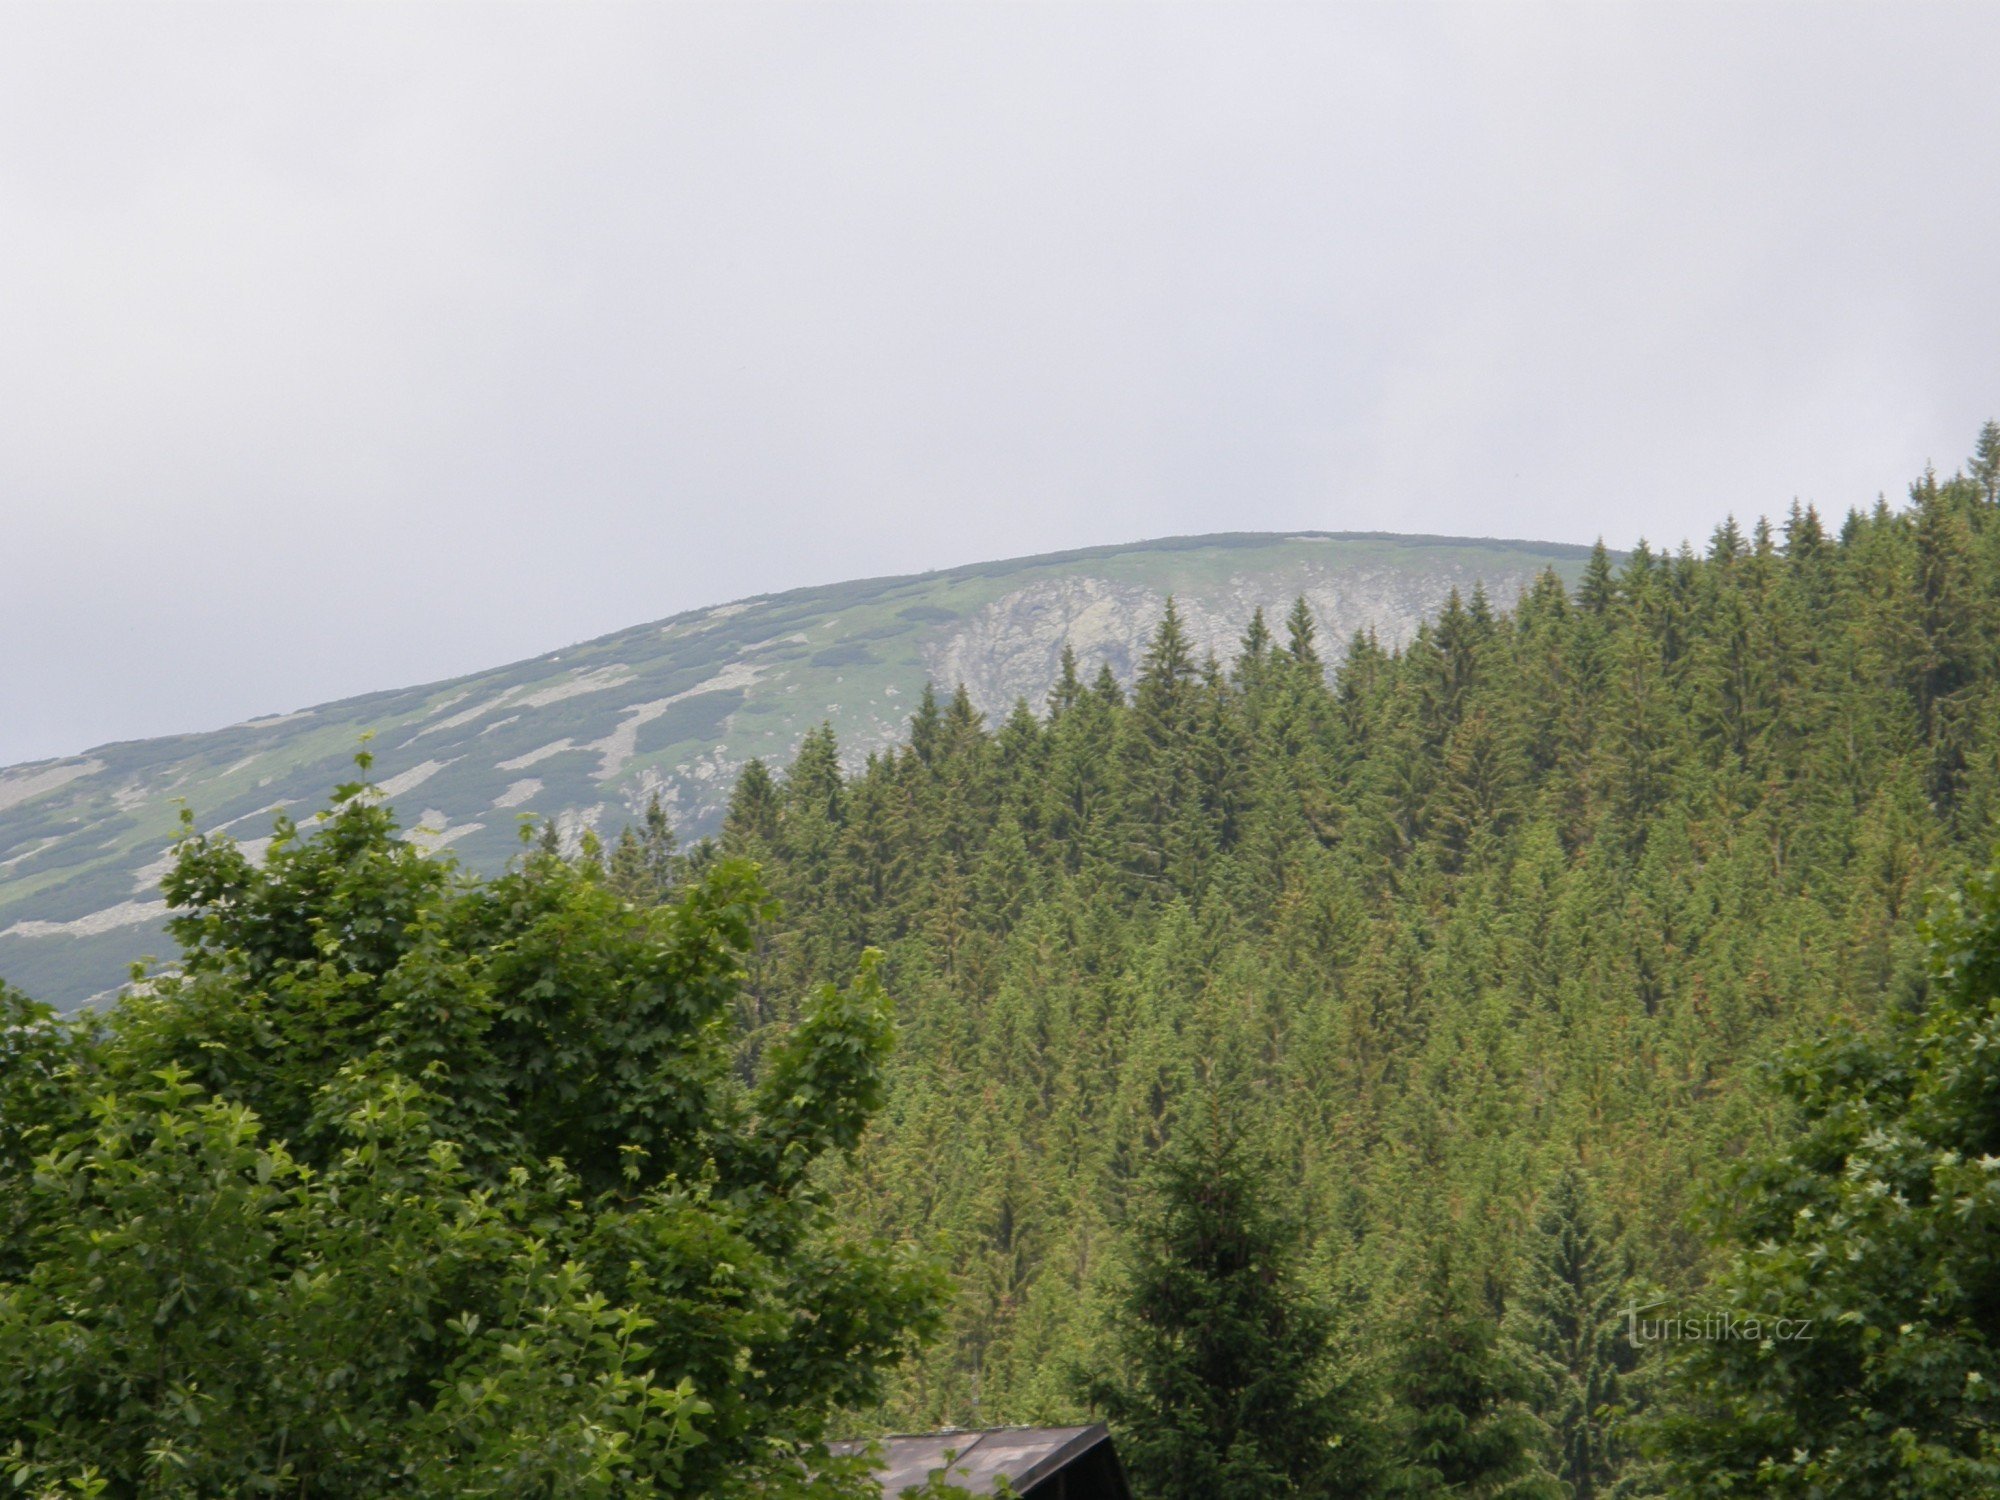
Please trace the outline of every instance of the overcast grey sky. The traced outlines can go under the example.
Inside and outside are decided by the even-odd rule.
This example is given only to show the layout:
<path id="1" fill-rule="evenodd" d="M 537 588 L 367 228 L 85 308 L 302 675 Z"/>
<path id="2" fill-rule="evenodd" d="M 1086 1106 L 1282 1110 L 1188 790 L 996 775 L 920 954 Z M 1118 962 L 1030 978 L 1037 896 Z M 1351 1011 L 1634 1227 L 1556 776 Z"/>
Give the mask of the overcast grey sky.
<path id="1" fill-rule="evenodd" d="M 2000 400 L 2000 6 L 1508 6 L 1288 6 L 6 6 L 0 27 L 0 764 L 491 666 L 674 611 L 760 591 L 1106 542 L 1223 529 L 1360 529 L 1666 543 L 1805 497 L 1837 512 L 1902 488 L 1927 460 L 1953 469 Z"/>

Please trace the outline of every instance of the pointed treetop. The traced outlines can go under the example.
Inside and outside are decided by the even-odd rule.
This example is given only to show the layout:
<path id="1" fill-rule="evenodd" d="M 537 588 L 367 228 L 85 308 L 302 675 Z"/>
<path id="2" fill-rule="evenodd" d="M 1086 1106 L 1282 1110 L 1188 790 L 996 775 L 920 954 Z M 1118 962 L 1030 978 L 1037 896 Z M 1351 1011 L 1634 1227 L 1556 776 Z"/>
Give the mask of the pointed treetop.
<path id="1" fill-rule="evenodd" d="M 612 889 L 624 899 L 640 905 L 654 905 L 654 894 L 644 848 L 631 826 L 627 825 L 621 831 L 613 846 L 607 869 L 608 881 Z"/>
<path id="2" fill-rule="evenodd" d="M 1815 509 L 1809 505 L 1802 510 L 1795 499 L 1784 529 L 1784 552 L 1789 557 L 1801 558 L 1815 556 L 1824 546 L 1825 534 Z"/>
<path id="3" fill-rule="evenodd" d="M 1591 550 L 1576 596 L 1579 607 L 1588 614 L 1603 614 L 1610 606 L 1614 596 L 1612 568 L 1608 551 L 1600 536 Z"/>
<path id="4" fill-rule="evenodd" d="M 926 764 L 930 763 L 936 755 L 942 733 L 942 717 L 937 703 L 934 685 L 927 680 L 923 689 L 918 709 L 911 719 L 910 745 L 919 760 Z"/>
<path id="5" fill-rule="evenodd" d="M 829 721 L 824 721 L 805 735 L 785 780 L 784 791 L 787 803 L 792 809 L 814 811 L 836 821 L 841 817 L 845 776 L 840 761 L 837 739 Z"/>
<path id="6" fill-rule="evenodd" d="M 1194 664 L 1189 642 L 1173 596 L 1168 595 L 1162 618 L 1148 646 L 1140 671 L 1140 685 L 1151 683 L 1172 687 L 1190 680 L 1194 675 Z"/>
<path id="7" fill-rule="evenodd" d="M 1125 701 L 1123 691 L 1108 662 L 1101 664 L 1091 687 L 1092 694 L 1106 705 L 1113 707 L 1121 706 Z"/>
<path id="8" fill-rule="evenodd" d="M 1259 658 L 1271 649 L 1272 639 L 1261 604 L 1254 609 L 1249 625 L 1240 641 L 1241 656 L 1246 659 Z"/>
<path id="9" fill-rule="evenodd" d="M 1715 530 L 1711 538 L 1709 554 L 1711 560 L 1727 564 L 1743 555 L 1745 548 L 1741 530 L 1733 515 L 1729 515 Z"/>
<path id="10" fill-rule="evenodd" d="M 1659 559 L 1642 537 L 1629 555 L 1623 573 L 1623 580 L 1628 597 L 1639 593 L 1658 566 Z"/>
<path id="11" fill-rule="evenodd" d="M 726 811 L 723 827 L 723 846 L 733 854 L 742 852 L 760 842 L 768 842 L 777 836 L 779 794 L 776 781 L 764 760 L 752 757 L 740 771 Z"/>
<path id="12" fill-rule="evenodd" d="M 945 724 L 949 740 L 955 744 L 969 737 L 975 737 L 983 731 L 984 717 L 974 706 L 964 683 L 960 682 L 956 688 L 946 715 Z"/>
<path id="13" fill-rule="evenodd" d="M 1983 426 L 1977 440 L 1974 455 L 1968 467 L 1968 475 L 1979 487 L 1982 497 L 1989 503 L 2000 503 L 2000 422 L 1989 420 Z"/>
<path id="14" fill-rule="evenodd" d="M 1247 689 L 1263 679 L 1266 666 L 1272 652 L 1272 638 L 1262 607 L 1254 608 L 1249 626 L 1240 639 L 1238 652 L 1233 669 L 1234 681 Z"/>
<path id="15" fill-rule="evenodd" d="M 1048 714 L 1051 721 L 1076 705 L 1085 690 L 1078 674 L 1075 652 L 1071 644 L 1065 640 L 1062 648 L 1059 675 L 1046 700 Z"/>
<path id="16" fill-rule="evenodd" d="M 1315 643 L 1317 629 L 1312 613 L 1303 594 L 1297 597 L 1286 619 L 1287 635 L 1287 651 L 1297 663 L 1315 670 L 1323 668 Z"/>
<path id="17" fill-rule="evenodd" d="M 1559 573 L 1552 567 L 1544 567 L 1535 580 L 1529 595 L 1529 603 L 1538 616 L 1560 619 L 1568 615 L 1569 601 L 1567 589 Z"/>
<path id="18" fill-rule="evenodd" d="M 662 804 L 658 790 L 654 789 L 651 795 L 645 813 L 646 838 L 649 844 L 671 851 L 677 842 L 671 821 Z"/>
<path id="19" fill-rule="evenodd" d="M 637 840 L 642 858 L 646 898 L 655 903 L 665 900 L 678 880 L 680 863 L 676 853 L 678 841 L 669 816 L 655 788 L 649 799 L 640 833 Z"/>
<path id="20" fill-rule="evenodd" d="M 1011 766 L 1017 765 L 1034 756 L 1042 738 L 1043 726 L 1025 696 L 1017 696 L 1009 713 L 993 738 L 1003 763 Z"/>

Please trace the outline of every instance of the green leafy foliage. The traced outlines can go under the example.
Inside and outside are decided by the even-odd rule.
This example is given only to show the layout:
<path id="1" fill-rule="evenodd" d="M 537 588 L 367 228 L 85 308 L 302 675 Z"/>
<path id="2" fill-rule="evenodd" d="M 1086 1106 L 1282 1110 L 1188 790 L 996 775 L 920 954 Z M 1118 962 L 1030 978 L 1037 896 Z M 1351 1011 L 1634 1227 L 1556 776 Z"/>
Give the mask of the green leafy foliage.
<path id="1" fill-rule="evenodd" d="M 1677 1372 L 1681 1400 L 1660 1427 L 1674 1472 L 1689 1495 L 1925 1497 L 1990 1493 L 2000 1484 L 2000 1392 L 1996 1392 L 1995 1332 L 2000 1306 L 2000 895 L 2000 865 L 1973 876 L 1928 925 L 1931 987 L 1922 1008 L 1892 1015 L 1879 1035 L 1844 1030 L 1793 1051 L 1778 1070 L 1778 1085 L 1797 1113 L 1784 1142 L 1738 1168 L 1716 1206 L 1731 1255 L 1707 1296 L 1712 1305 L 1770 1324 L 1763 1337 L 1706 1341 L 1689 1346 Z"/>
<path id="2" fill-rule="evenodd" d="M 751 868 L 724 860 L 661 906 L 633 904 L 594 870 L 531 854 L 498 880 L 472 882 L 399 840 L 388 808 L 360 783 L 343 787 L 309 834 L 282 823 L 261 867 L 226 840 L 188 836 L 166 883 L 185 957 L 102 1019 L 61 1026 L 8 994 L 0 1180 L 12 1228 L 0 1285 L 0 1453 L 22 1492 L 124 1495 L 692 1495 L 842 1493 L 855 1476 L 818 1446 L 835 1412 L 877 1398 L 880 1377 L 932 1323 L 936 1271 L 907 1249 L 834 1228 L 815 1168 L 854 1145 L 880 1094 L 892 1030 L 874 956 L 863 955 L 852 986 L 817 990 L 755 1080 L 736 1073 L 733 1022 L 753 928 L 770 910 Z"/>

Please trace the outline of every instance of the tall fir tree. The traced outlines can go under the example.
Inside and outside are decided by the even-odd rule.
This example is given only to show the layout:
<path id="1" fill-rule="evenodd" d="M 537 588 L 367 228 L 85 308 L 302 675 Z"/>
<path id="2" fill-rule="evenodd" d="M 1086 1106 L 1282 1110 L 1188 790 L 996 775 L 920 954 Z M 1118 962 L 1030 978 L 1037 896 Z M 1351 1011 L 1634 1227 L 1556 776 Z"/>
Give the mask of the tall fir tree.
<path id="1" fill-rule="evenodd" d="M 1547 1436 L 1526 1401 L 1532 1385 L 1523 1364 L 1501 1341 L 1497 1322 L 1478 1292 L 1446 1230 L 1426 1250 L 1418 1292 L 1406 1317 L 1391 1376 L 1398 1471 L 1396 1491 L 1412 1500 L 1562 1500 L 1562 1486 L 1541 1463 Z"/>
<path id="2" fill-rule="evenodd" d="M 1295 600 L 1286 620 L 1288 655 L 1301 667 L 1316 674 L 1324 667 L 1316 645 L 1317 626 L 1310 608 L 1304 596 L 1300 595 Z"/>
<path id="3" fill-rule="evenodd" d="M 1275 1495 L 1366 1497 L 1381 1493 L 1378 1455 L 1363 1391 L 1337 1368 L 1332 1313 L 1305 1293 L 1298 1280 L 1299 1225 L 1272 1202 L 1270 1165 L 1258 1161 L 1240 1138 L 1231 1103 L 1211 1095 L 1156 1166 L 1151 1209 L 1139 1225 L 1115 1315 L 1115 1369 L 1085 1381 L 1085 1395 L 1112 1424 L 1141 1500 L 1260 1500 Z"/>
<path id="4" fill-rule="evenodd" d="M 1635 1294 L 1614 1248 L 1600 1236 L 1583 1174 L 1572 1166 L 1558 1175 L 1546 1193 L 1524 1247 L 1521 1269 L 1507 1308 L 1506 1333 L 1527 1356 L 1531 1403 L 1548 1431 L 1554 1472 L 1572 1500 L 1606 1500 L 1633 1492 L 1638 1476 L 1636 1454 L 1626 1434 L 1644 1404 L 1645 1380 L 1639 1368 L 1641 1351 L 1629 1335 Z"/>
<path id="5" fill-rule="evenodd" d="M 1981 498 L 1989 505 L 2000 504 L 2000 423 L 1990 420 L 1984 423 L 1976 441 L 1975 450 L 1966 472 L 1975 485 Z"/>

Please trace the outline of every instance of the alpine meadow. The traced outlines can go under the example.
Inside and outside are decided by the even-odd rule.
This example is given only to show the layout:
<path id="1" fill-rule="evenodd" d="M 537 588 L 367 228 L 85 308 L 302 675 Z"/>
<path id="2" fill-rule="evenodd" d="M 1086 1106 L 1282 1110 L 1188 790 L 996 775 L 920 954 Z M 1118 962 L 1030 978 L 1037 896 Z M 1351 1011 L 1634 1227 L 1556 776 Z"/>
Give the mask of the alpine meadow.
<path id="1" fill-rule="evenodd" d="M 1130 673 L 1068 648 L 1047 691 L 989 719 L 957 682 L 925 688 L 899 739 L 852 762 L 825 724 L 785 764 L 745 763 L 718 826 L 682 841 L 660 804 L 615 834 L 534 822 L 505 871 L 478 873 L 412 841 L 364 774 L 250 854 L 190 818 L 162 883 L 178 953 L 99 1006 L 66 1015 L 0 987 L 0 1470 L 24 1496 L 862 1496 L 866 1466 L 827 1445 L 897 1431 L 1108 1420 L 1138 1497 L 1960 1497 L 2000 1486 L 2000 721 L 2000 425 L 1986 424 L 1962 472 L 1920 476 L 1904 504 L 1716 527 L 1702 550 L 1596 549 L 1571 581 L 1549 567 L 1509 598 L 1456 588 L 1405 644 L 1326 639 L 1310 606 L 1250 614 L 1227 655 L 1204 652 L 1170 597 Z"/>

